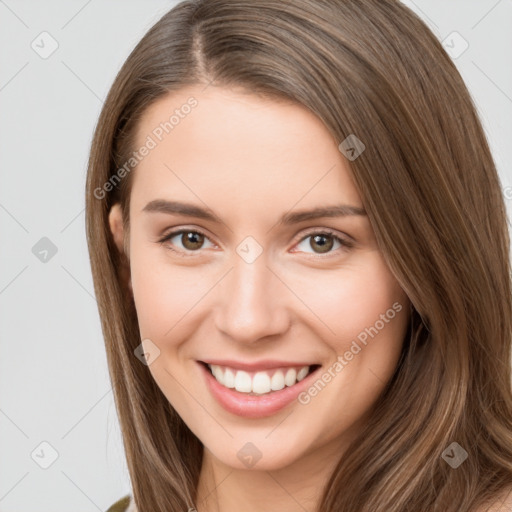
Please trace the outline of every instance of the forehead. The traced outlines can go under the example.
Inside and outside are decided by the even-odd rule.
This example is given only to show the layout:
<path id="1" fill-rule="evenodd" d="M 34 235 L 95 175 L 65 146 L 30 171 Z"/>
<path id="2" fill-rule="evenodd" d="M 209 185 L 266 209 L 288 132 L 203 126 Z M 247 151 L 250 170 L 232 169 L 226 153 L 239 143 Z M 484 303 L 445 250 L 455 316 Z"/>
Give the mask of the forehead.
<path id="1" fill-rule="evenodd" d="M 133 199 L 148 200 L 158 196 L 176 198 L 201 199 L 222 197 L 224 202 L 229 201 L 243 205 L 261 201 L 261 207 L 270 208 L 275 204 L 288 209 L 300 200 L 302 206 L 344 202 L 361 206 L 361 200 L 352 180 L 347 160 L 339 151 L 337 142 L 319 118 L 303 106 L 291 102 L 279 101 L 224 88 L 193 86 L 173 92 L 155 102 L 145 112 L 137 128 L 135 151 L 146 145 L 151 148 L 135 167 L 132 193 Z"/>

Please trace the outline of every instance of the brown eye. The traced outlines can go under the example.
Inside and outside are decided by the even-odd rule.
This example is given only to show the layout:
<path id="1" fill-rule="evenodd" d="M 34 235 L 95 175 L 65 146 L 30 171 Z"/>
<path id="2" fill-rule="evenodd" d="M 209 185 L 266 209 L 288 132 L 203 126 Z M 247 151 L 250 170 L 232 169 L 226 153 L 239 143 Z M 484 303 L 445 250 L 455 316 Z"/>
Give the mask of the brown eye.
<path id="1" fill-rule="evenodd" d="M 194 252 L 201 252 L 198 250 L 209 247 L 207 244 L 205 248 L 205 241 L 210 247 L 214 246 L 207 236 L 197 231 L 181 229 L 170 233 L 160 240 L 159 241 L 160 244 L 164 244 L 168 247 L 176 251 L 184 254 Z"/>
<path id="2" fill-rule="evenodd" d="M 336 253 L 340 251 L 347 250 L 353 247 L 353 243 L 348 240 L 328 231 L 316 231 L 304 237 L 296 246 L 299 250 L 301 252 L 320 255 L 327 255 Z"/>
<path id="3" fill-rule="evenodd" d="M 310 237 L 310 244 L 311 248 L 317 252 L 321 253 L 325 253 L 330 251 L 334 245 L 333 236 L 329 235 L 319 234 Z"/>
<path id="4" fill-rule="evenodd" d="M 181 241 L 184 247 L 189 250 L 195 250 L 200 249 L 204 242 L 204 235 L 191 231 L 183 232 L 181 236 Z"/>

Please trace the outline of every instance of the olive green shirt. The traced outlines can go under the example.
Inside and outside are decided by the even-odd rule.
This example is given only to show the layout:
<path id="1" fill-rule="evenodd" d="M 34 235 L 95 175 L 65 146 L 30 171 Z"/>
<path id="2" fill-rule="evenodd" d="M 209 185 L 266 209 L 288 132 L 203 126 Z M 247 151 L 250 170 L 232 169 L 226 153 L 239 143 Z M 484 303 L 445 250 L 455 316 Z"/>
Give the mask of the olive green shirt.
<path id="1" fill-rule="evenodd" d="M 127 495 L 116 502 L 105 512 L 126 512 L 130 503 L 130 495 Z"/>

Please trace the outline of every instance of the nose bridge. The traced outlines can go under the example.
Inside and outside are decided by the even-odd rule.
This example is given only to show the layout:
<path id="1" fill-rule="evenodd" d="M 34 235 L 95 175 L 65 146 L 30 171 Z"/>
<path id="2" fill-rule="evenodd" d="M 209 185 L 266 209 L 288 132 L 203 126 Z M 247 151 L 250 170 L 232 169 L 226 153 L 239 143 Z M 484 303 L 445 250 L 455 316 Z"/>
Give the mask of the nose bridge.
<path id="1" fill-rule="evenodd" d="M 238 254 L 233 255 L 233 267 L 221 284 L 216 323 L 218 329 L 237 341 L 252 342 L 264 337 L 282 333 L 288 326 L 288 317 L 282 295 L 283 291 L 278 280 L 267 266 L 268 263 L 265 252 L 251 262 Z"/>

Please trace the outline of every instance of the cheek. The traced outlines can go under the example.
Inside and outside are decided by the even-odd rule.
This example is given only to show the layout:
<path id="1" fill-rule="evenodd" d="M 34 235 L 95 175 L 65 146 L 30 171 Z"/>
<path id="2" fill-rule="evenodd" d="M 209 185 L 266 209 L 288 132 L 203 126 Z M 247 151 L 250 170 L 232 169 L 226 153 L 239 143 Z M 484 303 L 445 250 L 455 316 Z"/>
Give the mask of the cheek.
<path id="1" fill-rule="evenodd" d="M 358 259 L 358 265 L 346 265 L 328 279 L 320 273 L 314 287 L 304 279 L 301 284 L 300 292 L 304 301 L 320 318 L 311 320 L 309 325 L 330 349 L 331 359 L 313 384 L 299 398 L 299 402 L 305 406 L 305 421 L 318 426 L 322 439 L 327 440 L 333 438 L 346 428 L 357 428 L 358 423 L 371 408 L 394 372 L 401 352 L 408 321 L 409 299 L 376 251 Z"/>
<path id="2" fill-rule="evenodd" d="M 362 344 L 379 334 L 380 339 L 396 340 L 396 344 L 401 345 L 407 316 L 398 312 L 407 310 L 408 298 L 384 262 L 379 252 L 375 251 L 359 256 L 357 265 L 347 265 L 335 271 L 318 272 L 313 276 L 295 277 L 296 285 L 294 290 L 310 312 L 307 316 L 316 330 L 338 355 L 350 349 L 353 340 L 359 340 Z"/>
<path id="3" fill-rule="evenodd" d="M 176 332 L 186 320 L 186 315 L 191 312 L 198 303 L 215 283 L 214 277 L 205 269 L 194 268 L 170 263 L 163 249 L 148 248 L 134 241 L 134 249 L 131 253 L 131 280 L 141 337 L 160 340 L 166 337 L 171 340 Z"/>

